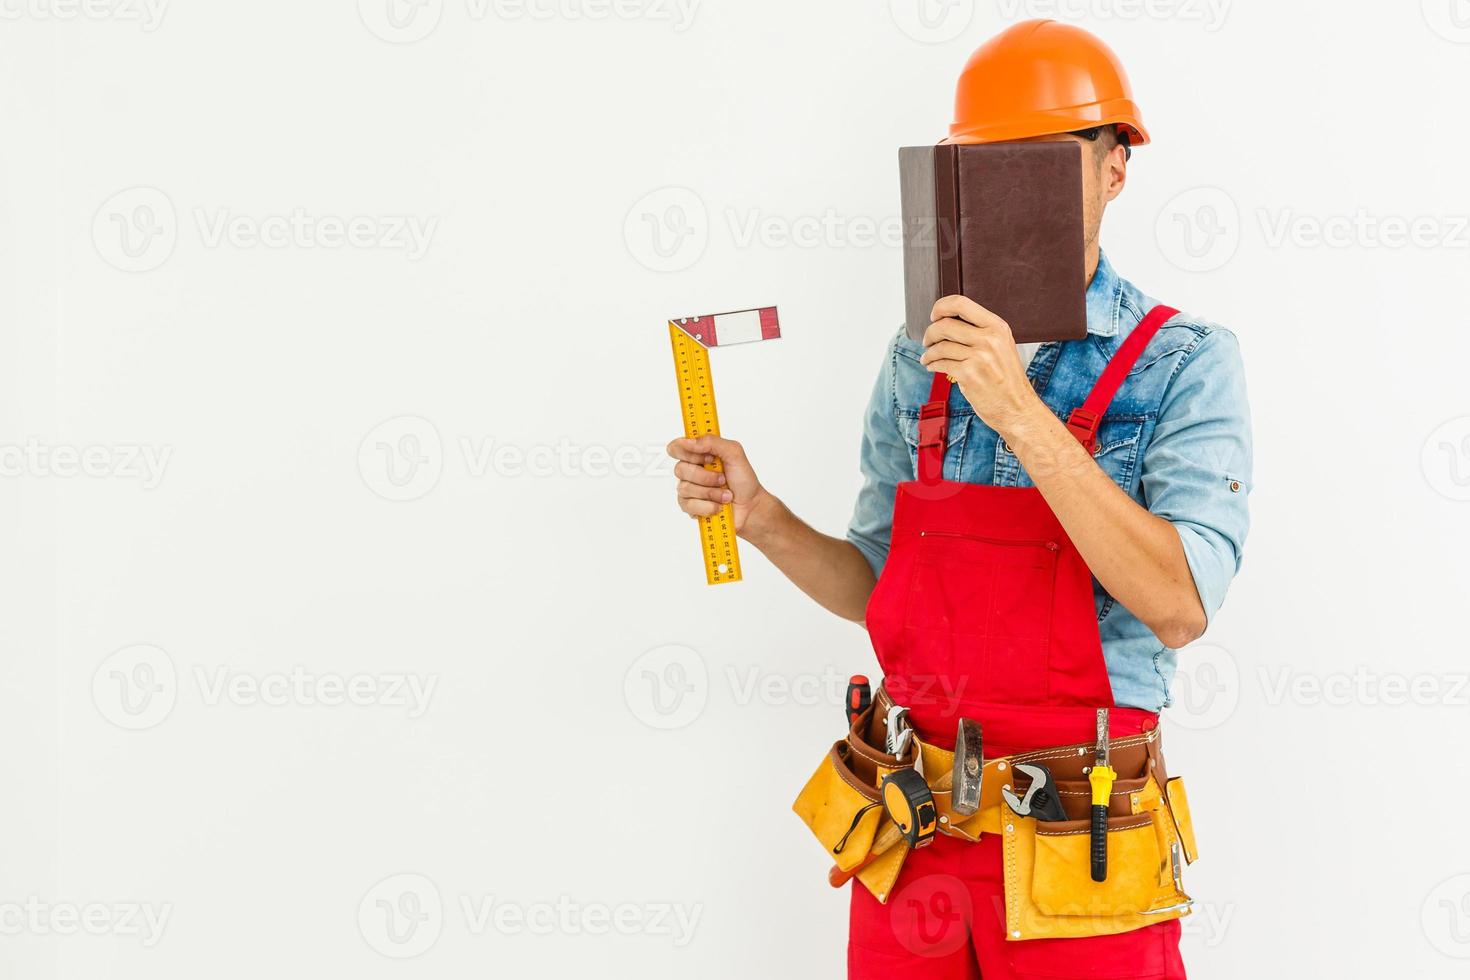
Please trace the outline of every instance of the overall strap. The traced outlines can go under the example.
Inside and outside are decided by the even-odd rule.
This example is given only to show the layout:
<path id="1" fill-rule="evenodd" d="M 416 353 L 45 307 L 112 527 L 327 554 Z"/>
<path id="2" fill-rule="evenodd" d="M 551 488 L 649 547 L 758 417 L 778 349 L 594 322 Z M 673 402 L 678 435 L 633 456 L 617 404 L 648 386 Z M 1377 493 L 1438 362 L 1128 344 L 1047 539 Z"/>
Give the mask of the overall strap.
<path id="1" fill-rule="evenodd" d="M 1162 325 L 1180 311 L 1160 304 L 1152 309 L 1127 337 L 1108 363 L 1083 404 L 1072 411 L 1067 422 L 1068 427 L 1090 452 L 1094 450 L 1097 429 L 1105 412 L 1139 357 Z M 936 372 L 931 387 L 929 399 L 920 410 L 918 429 L 918 475 L 921 482 L 932 483 L 941 480 L 948 425 L 948 402 L 952 385 L 950 378 L 942 372 Z"/>
<path id="2" fill-rule="evenodd" d="M 918 426 L 918 475 L 921 482 L 934 483 L 942 480 L 942 467 L 946 444 L 948 421 L 948 401 L 952 385 L 950 378 L 942 372 L 936 372 L 931 387 L 929 401 L 921 407 Z"/>
<path id="3" fill-rule="evenodd" d="M 1126 338 L 1110 360 L 1082 405 L 1072 410 L 1066 425 L 1090 453 L 1095 451 L 1097 431 L 1103 416 L 1134 365 L 1160 327 L 1180 311 L 1171 307 L 1160 305 L 1153 308 Z"/>

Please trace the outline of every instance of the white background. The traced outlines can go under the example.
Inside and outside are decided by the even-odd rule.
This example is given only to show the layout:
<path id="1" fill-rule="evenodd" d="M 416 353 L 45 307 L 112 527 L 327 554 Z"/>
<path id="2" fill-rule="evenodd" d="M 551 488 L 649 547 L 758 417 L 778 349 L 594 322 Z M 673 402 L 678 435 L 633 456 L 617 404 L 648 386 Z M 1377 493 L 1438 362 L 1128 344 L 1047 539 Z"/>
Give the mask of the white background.
<path id="1" fill-rule="evenodd" d="M 1208 636 L 1186 654 L 1167 723 L 1171 769 L 1188 774 L 1204 858 L 1186 873 L 1201 912 L 1185 924 L 1191 976 L 1463 976 L 1470 956 L 1470 859 L 1465 636 L 1470 468 L 1466 87 L 1470 87 L 1470 5 L 1463 0 L 1362 4 L 1249 0 L 878 0 L 874 2 L 469 0 L 355 3 L 5 0 L 0 35 L 4 128 L 3 289 L 0 670 L 0 974 L 9 977 L 507 976 L 841 977 L 847 905 L 788 804 L 840 727 L 841 681 L 875 665 L 863 633 L 813 607 L 750 548 L 743 584 L 707 589 L 659 449 L 679 428 L 664 322 L 668 317 L 779 303 L 784 339 L 714 353 L 725 434 L 744 440 L 763 480 L 814 526 L 840 533 L 856 492 L 860 415 L 886 340 L 902 317 L 896 149 L 942 136 L 959 67 L 981 40 L 1024 16 L 1060 15 L 1104 35 L 1126 62 L 1152 134 L 1103 230 L 1115 266 L 1151 294 L 1234 328 L 1245 350 L 1257 439 L 1254 526 L 1244 567 Z M 399 681 L 433 684 L 416 703 Z M 293 214 L 305 230 L 271 238 Z"/>

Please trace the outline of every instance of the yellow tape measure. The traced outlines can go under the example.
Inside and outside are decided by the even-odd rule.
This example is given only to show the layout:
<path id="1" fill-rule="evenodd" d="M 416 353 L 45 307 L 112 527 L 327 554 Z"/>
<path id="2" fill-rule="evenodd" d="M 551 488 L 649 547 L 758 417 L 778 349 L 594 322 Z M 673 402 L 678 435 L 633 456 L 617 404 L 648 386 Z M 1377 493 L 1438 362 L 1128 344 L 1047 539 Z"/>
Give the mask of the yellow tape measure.
<path id="1" fill-rule="evenodd" d="M 689 438 L 721 434 L 708 353 L 710 347 L 779 337 L 775 308 L 754 310 L 669 321 L 669 333 L 681 403 L 685 436 Z M 707 581 L 710 585 L 738 581 L 742 578 L 732 505 L 724 504 L 716 514 L 697 519 Z M 715 472 L 724 471 L 720 459 L 704 467 Z"/>

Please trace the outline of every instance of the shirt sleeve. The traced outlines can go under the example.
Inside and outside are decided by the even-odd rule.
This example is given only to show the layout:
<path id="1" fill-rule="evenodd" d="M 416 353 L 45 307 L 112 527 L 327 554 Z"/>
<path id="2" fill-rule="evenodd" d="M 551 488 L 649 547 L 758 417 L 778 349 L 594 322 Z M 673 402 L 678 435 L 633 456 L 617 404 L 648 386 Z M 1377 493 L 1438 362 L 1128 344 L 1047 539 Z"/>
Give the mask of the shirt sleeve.
<path id="1" fill-rule="evenodd" d="M 889 548 L 897 483 L 914 479 L 911 453 L 898 425 L 894 392 L 895 338 L 887 350 L 884 363 L 875 383 L 864 419 L 860 466 L 864 481 L 857 498 L 846 537 L 865 555 L 876 577 L 881 573 Z"/>
<path id="2" fill-rule="evenodd" d="M 1141 473 L 1143 499 L 1150 512 L 1171 522 L 1179 534 L 1196 588 L 1208 621 L 1213 619 L 1240 564 L 1249 525 L 1247 501 L 1252 477 L 1252 436 L 1242 360 L 1237 339 L 1227 330 L 1216 328 L 1206 335 L 1182 364 L 1165 393 L 1157 423 L 1144 455 Z"/>

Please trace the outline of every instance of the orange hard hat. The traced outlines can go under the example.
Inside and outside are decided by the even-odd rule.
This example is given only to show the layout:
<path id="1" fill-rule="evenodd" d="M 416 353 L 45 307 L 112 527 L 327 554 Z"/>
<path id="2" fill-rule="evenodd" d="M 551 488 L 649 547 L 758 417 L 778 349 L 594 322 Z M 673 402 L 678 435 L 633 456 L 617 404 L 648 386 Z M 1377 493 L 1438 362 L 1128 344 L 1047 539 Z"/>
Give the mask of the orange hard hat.
<path id="1" fill-rule="evenodd" d="M 1050 20 L 1031 20 L 1011 26 L 976 50 L 965 66 L 957 87 L 955 119 L 946 142 L 954 144 L 986 143 L 1081 131 L 1116 124 L 1131 147 L 1150 142 L 1124 70 L 1117 56 L 1101 40 L 1084 29 Z"/>

